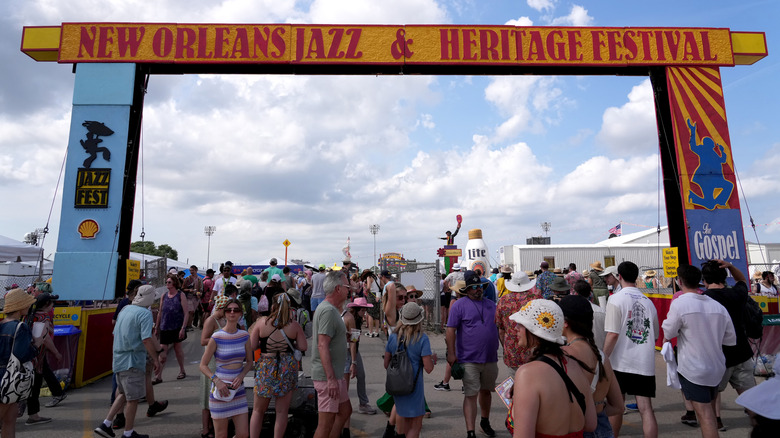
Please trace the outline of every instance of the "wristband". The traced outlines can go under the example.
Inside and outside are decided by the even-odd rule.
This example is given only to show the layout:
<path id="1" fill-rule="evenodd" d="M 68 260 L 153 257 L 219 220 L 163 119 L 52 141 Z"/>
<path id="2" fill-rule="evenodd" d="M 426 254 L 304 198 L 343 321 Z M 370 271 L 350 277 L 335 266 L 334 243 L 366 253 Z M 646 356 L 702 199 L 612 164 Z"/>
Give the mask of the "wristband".
<path id="1" fill-rule="evenodd" d="M 215 372 L 210 378 L 210 380 L 212 380 L 213 381 L 217 376 Z"/>

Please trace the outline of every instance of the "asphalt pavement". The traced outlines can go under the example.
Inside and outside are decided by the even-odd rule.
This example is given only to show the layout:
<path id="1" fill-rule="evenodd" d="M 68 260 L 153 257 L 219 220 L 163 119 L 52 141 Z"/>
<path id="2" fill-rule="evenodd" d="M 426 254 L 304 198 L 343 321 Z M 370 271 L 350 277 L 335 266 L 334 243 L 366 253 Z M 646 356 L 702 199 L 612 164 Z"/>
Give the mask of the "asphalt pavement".
<path id="1" fill-rule="evenodd" d="M 199 343 L 199 330 L 190 333 L 184 344 L 186 379 L 176 380 L 179 369 L 172 351 L 163 374 L 163 383 L 154 386 L 157 399 L 170 401 L 167 410 L 151 418 L 146 417 L 146 404 L 139 405 L 135 428 L 140 433 L 148 434 L 152 437 L 200 437 L 201 412 L 198 400 L 199 376 L 198 364 L 203 350 Z M 107 377 L 82 388 L 68 390 L 68 396 L 59 406 L 52 408 L 43 407 L 40 415 L 53 418 L 53 422 L 31 426 L 25 426 L 26 415 L 18 420 L 17 433 L 18 437 L 43 438 L 94 437 L 93 429 L 103 420 L 109 408 L 111 378 Z M 428 333 L 432 349 L 441 359 L 431 374 L 423 374 L 426 398 L 432 412 L 432 417 L 424 420 L 422 434 L 426 438 L 467 436 L 462 411 L 461 382 L 453 380 L 449 383 L 452 391 L 436 391 L 433 386 L 442 379 L 444 372 L 445 339 L 442 334 Z M 680 391 L 666 387 L 666 366 L 658 353 L 656 359 L 657 398 L 653 400 L 661 437 L 679 437 L 700 436 L 699 429 L 681 424 L 680 417 L 684 412 Z M 383 366 L 384 337 L 372 338 L 363 336 L 360 349 L 366 369 L 368 395 L 373 405 L 384 392 L 385 373 Z M 749 421 L 742 408 L 734 403 L 736 392 L 730 388 L 723 392 L 722 419 L 728 430 L 720 434 L 724 437 L 746 437 L 750 429 Z M 354 412 L 351 418 L 351 432 L 353 437 L 381 437 L 386 424 L 386 417 L 380 412 L 376 415 L 357 414 L 358 402 L 353 379 L 349 385 Z M 490 420 L 499 437 L 511 436 L 504 425 L 507 409 L 494 392 Z M 625 414 L 621 436 L 632 437 L 642 436 L 641 421 L 637 411 Z M 503 363 L 499 352 L 499 382 L 511 374 Z M 310 371 L 310 356 L 304 356 L 304 372 L 308 375 Z M 43 406 L 50 398 L 42 398 Z M 477 436 L 485 436 L 478 428 Z"/>

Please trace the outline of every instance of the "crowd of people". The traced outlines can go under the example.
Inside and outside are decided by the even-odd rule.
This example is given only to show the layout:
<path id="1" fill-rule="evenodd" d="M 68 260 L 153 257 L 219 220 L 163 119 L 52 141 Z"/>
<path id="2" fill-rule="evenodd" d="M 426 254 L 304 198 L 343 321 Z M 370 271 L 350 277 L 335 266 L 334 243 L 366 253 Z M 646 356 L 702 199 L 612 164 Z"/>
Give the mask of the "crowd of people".
<path id="1" fill-rule="evenodd" d="M 290 273 L 273 262 L 257 277 L 250 267 L 237 276 L 229 262 L 221 267 L 219 276 L 210 270 L 202 281 L 182 279 L 171 273 L 159 303 L 154 329 L 149 328 L 152 313 L 137 323 L 149 337 L 137 339 L 134 351 L 144 358 L 144 366 L 123 368 L 114 353 L 119 395 L 126 406 L 123 420 L 126 436 L 143 436 L 132 430 L 131 416 L 145 389 L 142 369 L 146 369 L 147 381 L 158 382 L 171 343 L 175 348 L 185 338 L 189 327 L 202 326 L 202 437 L 226 437 L 231 420 L 235 437 L 259 437 L 270 401 L 275 400 L 274 437 L 285 435 L 291 396 L 298 385 L 302 352 L 311 354 L 311 376 L 317 395 L 317 437 L 349 437 L 352 412 L 348 382 L 356 380 L 360 414 L 376 414 L 366 394 L 365 370 L 360 352 L 360 337 L 386 336 L 384 364 L 387 369 L 402 350 L 409 361 L 413 390 L 380 396 L 376 406 L 388 415 L 384 438 L 420 436 L 424 417 L 430 414 L 420 374 L 433 372 L 438 360 L 421 325 L 427 314 L 419 302 L 423 291 L 397 282 L 389 272 L 355 271 L 348 259 L 338 270 L 320 265 L 314 272 Z M 652 403 L 655 394 L 655 344 L 662 331 L 655 307 L 638 286 L 653 287 L 654 272 L 642 276 L 632 261 L 605 268 L 594 262 L 586 276 L 578 273 L 574 264 L 561 276 L 544 261 L 533 275 L 501 267 L 491 281 L 480 271 L 461 270 L 457 264 L 441 281 L 442 324 L 446 331 L 446 363 L 443 378 L 433 389 L 449 391 L 450 378 L 463 380 L 463 415 L 467 437 L 476 436 L 477 425 L 486 436 L 497 436 L 490 422 L 493 395 L 498 379 L 498 350 L 502 347 L 504 363 L 514 372 L 511 401 L 505 424 L 514 436 L 619 436 L 627 395 L 635 397 L 645 437 L 659 435 Z M 751 365 L 752 356 L 739 310 L 749 295 L 745 277 L 732 264 L 714 260 L 700 269 L 682 265 L 677 281 L 678 291 L 663 327 L 664 340 L 678 339 L 675 362 L 686 410 L 681 422 L 699 427 L 703 437 L 716 436 L 724 427 L 719 415 L 718 394 L 730 383 L 740 394 L 756 386 Z M 112 438 L 119 402 L 114 402 L 107 418 L 94 432 Z M 243 377 L 254 373 L 252 412 L 248 410 Z M 117 329 L 128 330 L 124 312 L 118 312 Z M 727 272 L 737 281 L 733 288 L 725 284 Z M 180 378 L 186 377 L 179 352 Z M 188 302 L 200 307 L 191 312 Z"/>
<path id="2" fill-rule="evenodd" d="M 462 412 L 467 438 L 476 436 L 477 427 L 490 438 L 497 435 L 490 420 L 498 377 L 499 348 L 506 366 L 512 371 L 505 425 L 514 437 L 537 436 L 619 436 L 627 397 L 634 396 L 645 437 L 659 436 L 652 401 L 656 394 L 656 339 L 664 339 L 663 358 L 673 365 L 685 408 L 682 423 L 699 427 L 702 437 L 716 436 L 725 428 L 720 417 L 720 394 L 729 384 L 742 396 L 756 436 L 768 436 L 778 431 L 777 413 L 756 404 L 770 385 L 756 385 L 743 312 L 749 290 L 758 291 L 735 266 L 717 259 L 701 266 L 680 266 L 676 280 L 677 291 L 662 325 L 654 305 L 637 284 L 654 279 L 629 261 L 603 269 L 596 261 L 585 276 L 572 264 L 563 276 L 542 262 L 538 272 L 515 272 L 503 266 L 490 279 L 480 270 L 462 270 L 457 264 L 441 280 L 441 319 L 447 347 L 444 357 L 437 357 L 422 326 L 427 314 L 421 303 L 422 290 L 397 282 L 390 272 L 357 271 L 348 259 L 335 269 L 324 266 L 294 274 L 274 261 L 257 277 L 251 267 L 237 274 L 229 262 L 199 279 L 195 265 L 187 278 L 171 272 L 158 299 L 153 286 L 132 280 L 114 315 L 112 404 L 104 420 L 93 432 L 111 438 L 123 427 L 123 437 L 146 438 L 133 428 L 138 405 L 145 400 L 149 418 L 168 408 L 168 402 L 155 399 L 154 385 L 160 383 L 171 345 L 180 368 L 179 379 L 187 378 L 181 344 L 196 327 L 204 350 L 199 366 L 203 437 L 259 437 L 270 405 L 274 399 L 274 436 L 284 437 L 291 400 L 300 380 L 303 353 L 311 355 L 310 374 L 317 397 L 316 438 L 349 437 L 353 410 L 349 395 L 350 380 L 355 379 L 359 402 L 357 412 L 368 416 L 383 410 L 388 416 L 383 438 L 419 437 L 429 411 L 421 373 L 431 373 L 443 358 L 443 379 L 432 389 L 450 392 L 450 379 L 462 380 Z M 21 362 L 34 362 L 34 378 L 27 396 L 0 405 L 4 436 L 13 436 L 19 400 L 26 400 L 30 425 L 51 420 L 39 416 L 38 394 L 44 379 L 52 390 L 54 407 L 65 398 L 42 352 L 52 351 L 51 310 L 56 297 L 44 292 L 35 297 L 18 288 L 5 295 L 5 318 L 0 325 L 0 366 L 5 372 L 12 353 Z M 384 366 L 397 374 L 401 355 L 408 361 L 410 389 L 399 392 L 393 385 L 372 407 L 366 391 L 366 375 L 360 350 L 360 338 L 381 336 L 385 339 Z M 246 376 L 253 376 L 253 388 L 244 388 Z M 247 391 L 252 390 L 252 410 L 247 404 Z M 676 348 L 665 345 L 676 338 Z"/>

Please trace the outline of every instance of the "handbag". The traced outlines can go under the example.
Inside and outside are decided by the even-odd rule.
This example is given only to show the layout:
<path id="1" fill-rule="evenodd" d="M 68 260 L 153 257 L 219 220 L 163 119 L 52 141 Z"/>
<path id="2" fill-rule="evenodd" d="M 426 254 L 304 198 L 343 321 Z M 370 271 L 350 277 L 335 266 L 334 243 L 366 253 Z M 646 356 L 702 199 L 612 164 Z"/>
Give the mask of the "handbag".
<path id="1" fill-rule="evenodd" d="M 14 347 L 16 338 L 20 327 L 22 324 L 20 321 L 17 325 L 12 344 L 10 357 L 7 364 L 5 373 L 0 381 L 0 403 L 5 404 L 11 404 L 28 398 L 31 392 L 34 376 L 34 372 L 32 362 L 21 363 L 14 353 Z"/>
<path id="2" fill-rule="evenodd" d="M 282 329 L 280 329 L 286 341 L 290 347 L 293 353 L 293 355 L 296 361 L 299 362 L 302 360 L 302 351 L 298 349 L 294 348 L 291 342 L 288 337 L 284 331 L 283 327 Z"/>

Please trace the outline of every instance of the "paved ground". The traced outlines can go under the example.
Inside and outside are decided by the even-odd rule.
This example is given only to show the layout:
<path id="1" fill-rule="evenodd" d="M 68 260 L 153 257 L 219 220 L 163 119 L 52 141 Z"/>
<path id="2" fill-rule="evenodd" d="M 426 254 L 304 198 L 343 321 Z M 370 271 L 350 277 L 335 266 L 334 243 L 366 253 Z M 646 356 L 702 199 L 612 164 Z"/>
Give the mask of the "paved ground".
<path id="1" fill-rule="evenodd" d="M 145 417 L 146 405 L 140 406 L 136 429 L 153 437 L 198 437 L 200 433 L 200 410 L 197 394 L 199 379 L 197 367 L 202 351 L 195 331 L 185 343 L 187 379 L 175 380 L 178 370 L 175 355 L 171 357 L 163 375 L 164 382 L 154 387 L 158 399 L 169 399 L 170 405 L 166 411 L 153 418 Z M 51 423 L 33 426 L 24 426 L 24 418 L 19 420 L 17 428 L 19 437 L 95 437 L 92 431 L 105 416 L 109 406 L 110 378 L 105 378 L 87 387 L 70 390 L 68 398 L 56 408 L 43 408 L 42 415 L 55 418 Z M 465 427 L 462 415 L 461 382 L 451 381 L 451 392 L 434 391 L 433 385 L 442 379 L 444 368 L 441 361 L 432 374 L 424 376 L 426 397 L 433 412 L 432 418 L 423 420 L 423 438 L 465 436 Z M 665 387 L 665 368 L 659 354 L 657 360 L 658 397 L 654 401 L 661 436 L 699 436 L 699 430 L 680 423 L 679 419 L 683 412 L 679 391 Z M 383 338 L 365 338 L 361 339 L 361 350 L 367 370 L 367 388 L 372 403 L 384 393 L 384 370 L 382 364 Z M 749 430 L 749 422 L 741 407 L 734 403 L 736 394 L 731 388 L 724 393 L 722 418 L 729 430 L 720 434 L 724 437 L 745 437 Z M 354 413 L 352 419 L 352 435 L 356 437 L 381 437 L 387 418 L 381 414 L 370 416 Z M 503 424 L 507 409 L 494 393 L 491 422 L 499 437 L 510 437 Z M 625 417 L 622 436 L 641 437 L 641 424 L 638 413 L 627 413 Z M 432 347 L 439 357 L 444 357 L 445 343 L 443 335 L 430 334 Z M 500 358 L 500 380 L 510 375 Z M 357 411 L 357 398 L 353 381 L 350 387 L 353 405 Z M 304 357 L 304 371 L 310 371 L 308 359 Z M 43 405 L 49 400 L 42 399 Z"/>

